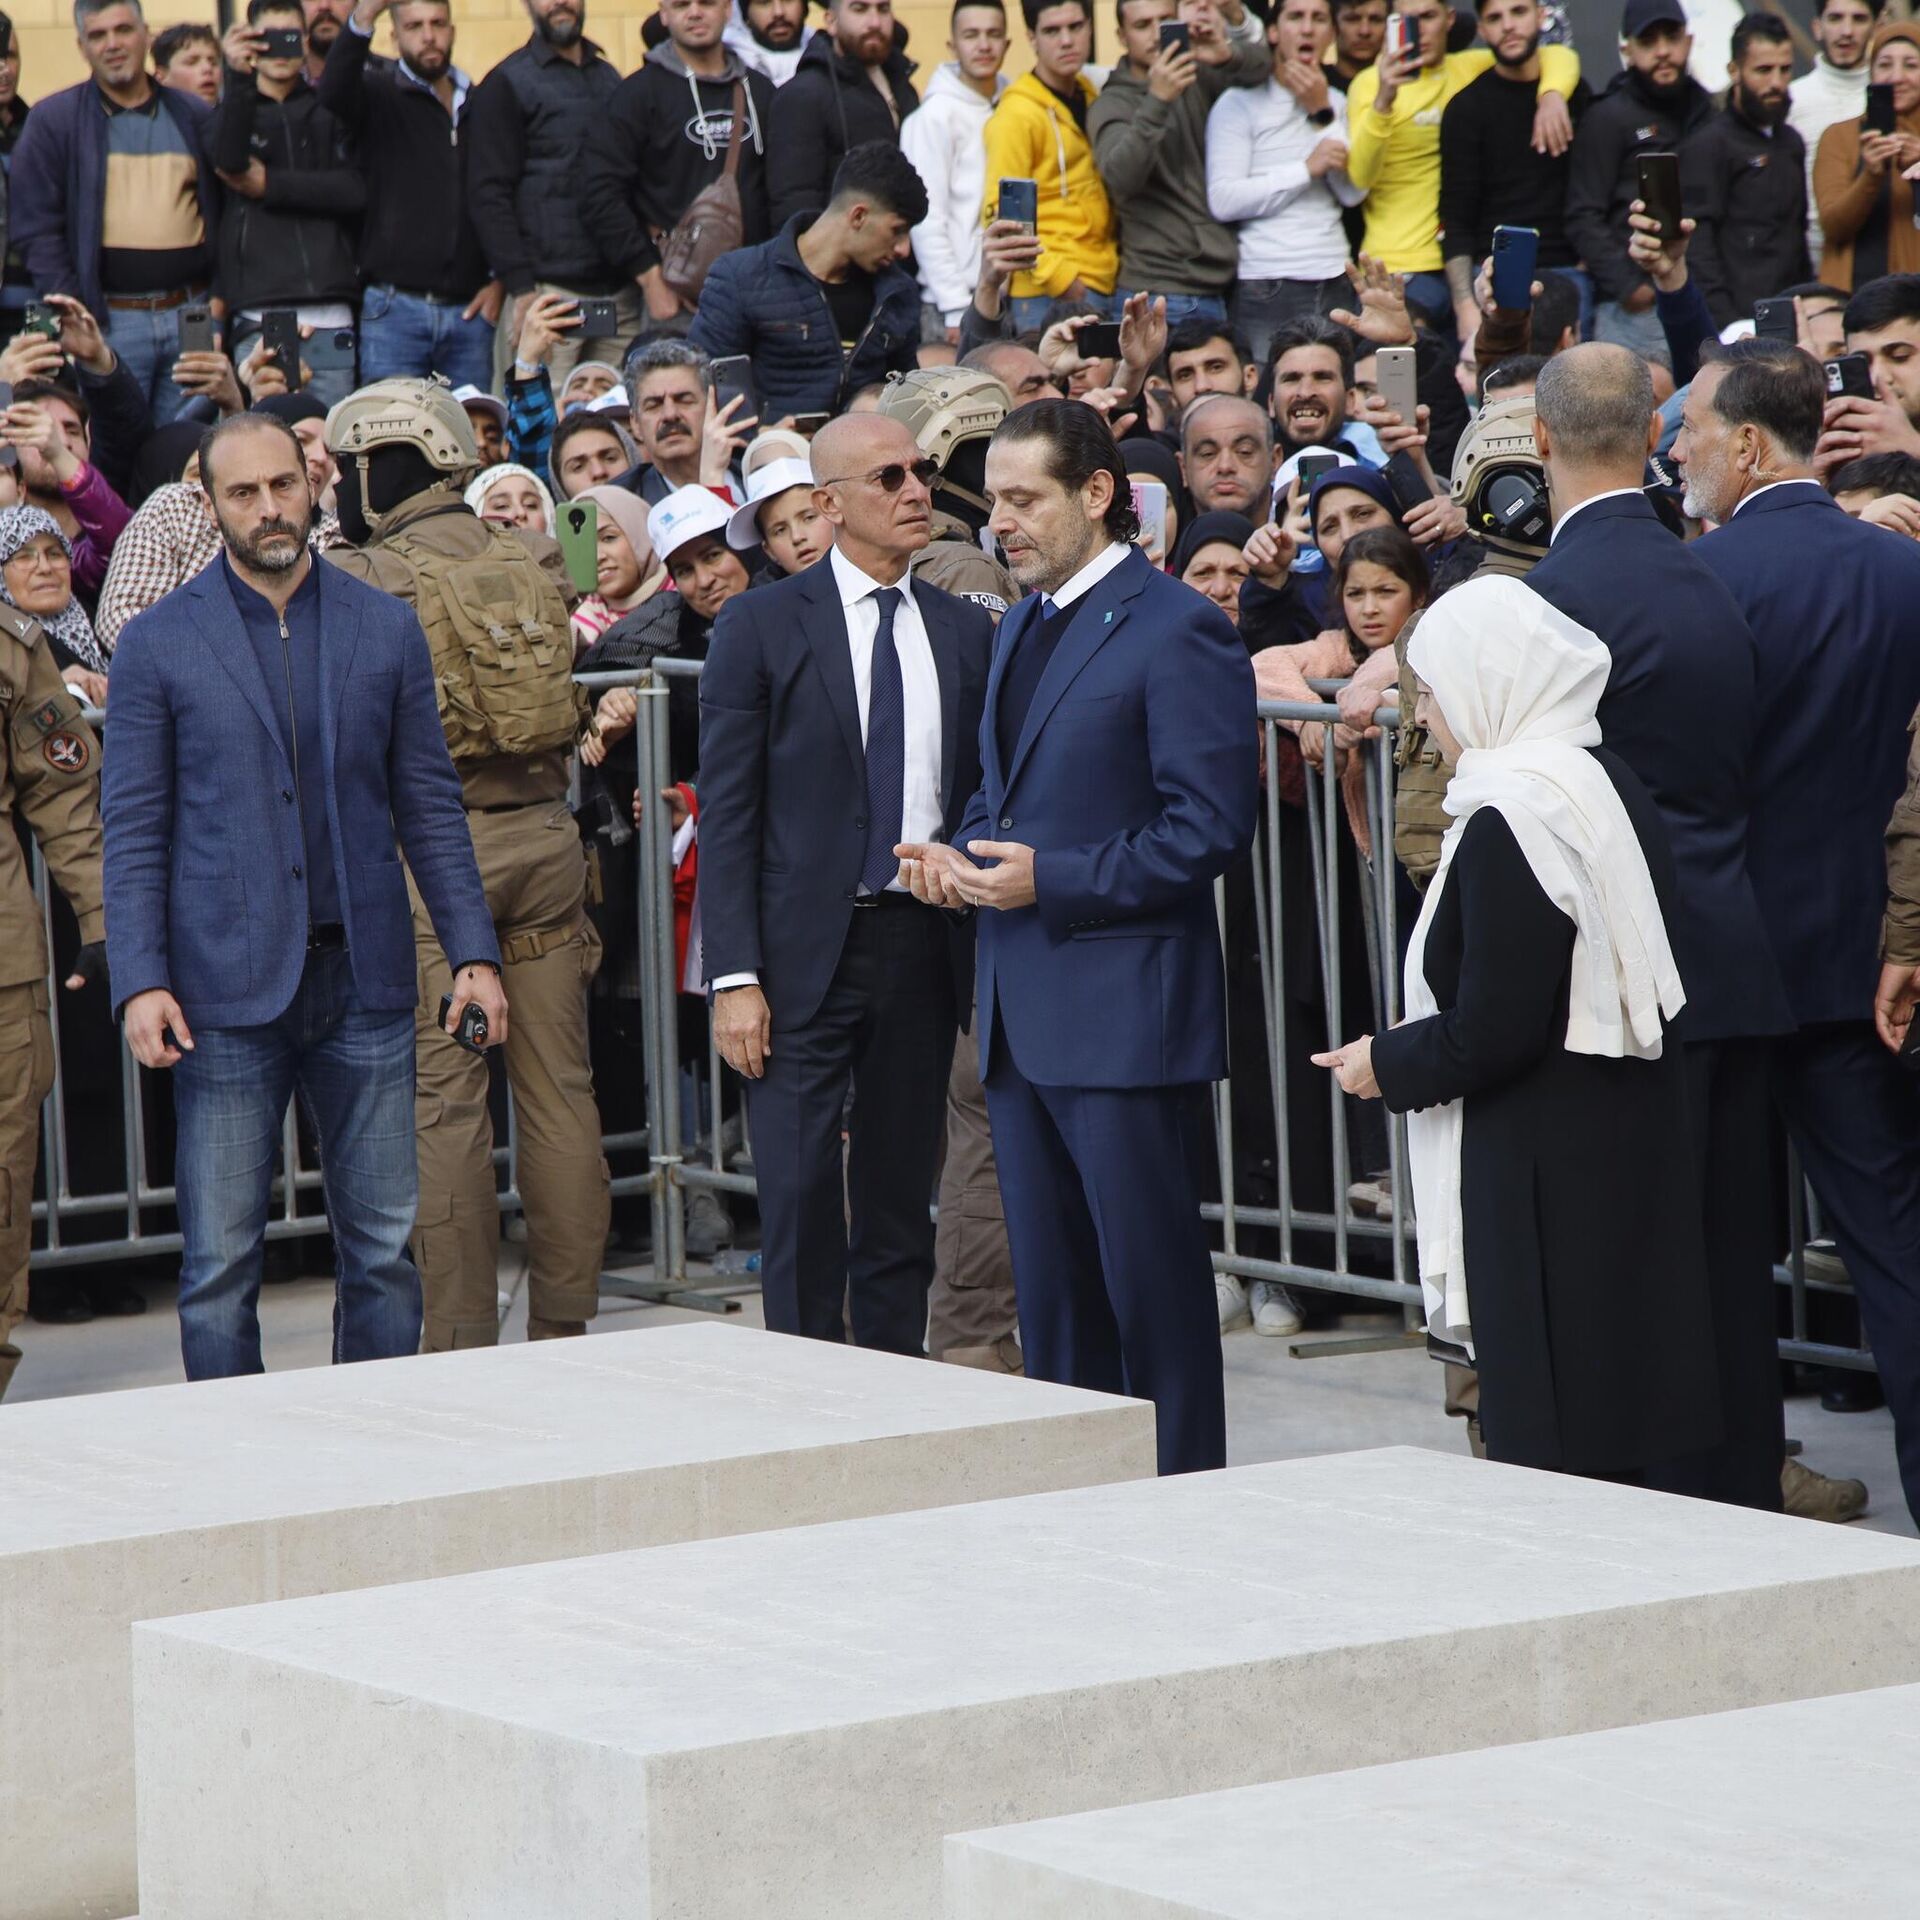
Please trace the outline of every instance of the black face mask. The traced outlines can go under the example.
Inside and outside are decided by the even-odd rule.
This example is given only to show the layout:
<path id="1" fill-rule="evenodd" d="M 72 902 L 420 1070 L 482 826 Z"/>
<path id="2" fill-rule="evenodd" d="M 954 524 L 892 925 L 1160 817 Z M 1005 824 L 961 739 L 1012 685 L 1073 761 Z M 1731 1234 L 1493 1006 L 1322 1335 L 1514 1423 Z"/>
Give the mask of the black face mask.
<path id="1" fill-rule="evenodd" d="M 385 515 L 419 494 L 442 483 L 445 478 L 416 447 L 407 446 L 376 447 L 366 458 L 366 490 L 363 496 L 360 457 L 350 454 L 340 459 L 335 494 L 336 509 L 344 535 L 356 546 L 366 545 L 375 535 L 367 514 Z"/>

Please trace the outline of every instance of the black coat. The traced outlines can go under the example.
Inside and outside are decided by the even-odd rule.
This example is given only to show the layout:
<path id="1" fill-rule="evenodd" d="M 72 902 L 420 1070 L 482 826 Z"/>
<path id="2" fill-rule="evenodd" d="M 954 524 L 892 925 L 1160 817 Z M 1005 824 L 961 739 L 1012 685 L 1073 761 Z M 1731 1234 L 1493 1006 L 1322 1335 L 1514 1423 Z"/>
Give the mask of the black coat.
<path id="1" fill-rule="evenodd" d="M 1748 868 L 1749 784 L 1756 757 L 1758 653 L 1740 606 L 1697 554 L 1667 530 L 1641 494 L 1592 501 L 1562 523 L 1548 555 L 1528 574 L 1528 586 L 1604 641 L 1614 661 L 1598 711 L 1604 740 L 1648 789 L 1665 822 L 1683 889 L 1668 928 L 1689 1001 L 1677 1028 L 1687 1042 L 1780 1034 L 1793 1025 Z"/>
<path id="2" fill-rule="evenodd" d="M 1680 153 L 1684 212 L 1698 223 L 1688 251 L 1688 264 L 1719 328 L 1752 316 L 1753 303 L 1813 278 L 1807 246 L 1806 153 L 1800 134 L 1783 124 L 1766 135 L 1730 105 L 1691 133 Z"/>
<path id="3" fill-rule="evenodd" d="M 1717 1369 L 1699 1191 L 1687 1117 L 1684 1054 L 1670 1043 L 1658 1060 L 1608 1059 L 1565 1050 L 1574 925 L 1543 893 L 1504 817 L 1488 807 L 1466 824 L 1429 931 L 1423 968 L 1441 1012 L 1375 1037 L 1372 1064 L 1388 1107 L 1399 1113 L 1463 1099 L 1462 1200 L 1469 1301 L 1481 1388 L 1481 1417 L 1489 1458 L 1537 1468 L 1680 1482 L 1660 1468 L 1714 1444 L 1720 1433 Z M 1620 760 L 1603 750 L 1597 755 L 1625 804 L 1667 914 L 1676 885 L 1664 830 L 1650 796 Z"/>
<path id="4" fill-rule="evenodd" d="M 861 65 L 839 55 L 827 30 L 816 30 L 790 80 L 776 91 L 771 113 L 767 173 L 770 225 L 777 230 L 796 214 L 818 212 L 827 206 L 832 177 L 850 148 L 872 141 L 898 142 L 898 125 L 920 102 L 909 78 L 915 67 L 897 43 L 881 69 L 895 109 L 891 112 Z M 930 193 L 944 192 L 944 182 L 927 182 Z"/>

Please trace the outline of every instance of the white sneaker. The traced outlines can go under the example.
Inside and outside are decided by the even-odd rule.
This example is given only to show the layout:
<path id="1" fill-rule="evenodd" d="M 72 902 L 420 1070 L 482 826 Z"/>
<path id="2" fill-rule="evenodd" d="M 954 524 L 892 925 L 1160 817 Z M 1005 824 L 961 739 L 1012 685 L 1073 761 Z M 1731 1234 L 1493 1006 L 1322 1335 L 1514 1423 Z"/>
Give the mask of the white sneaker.
<path id="1" fill-rule="evenodd" d="M 1303 1316 L 1296 1301 L 1284 1287 L 1277 1283 L 1266 1281 L 1254 1281 L 1250 1290 L 1251 1314 L 1255 1333 L 1272 1336 L 1287 1336 L 1301 1331 L 1304 1324 Z"/>
<path id="2" fill-rule="evenodd" d="M 1215 1279 L 1220 1332 L 1224 1334 L 1249 1324 L 1251 1317 L 1247 1294 L 1242 1282 L 1232 1275 L 1217 1273 Z"/>

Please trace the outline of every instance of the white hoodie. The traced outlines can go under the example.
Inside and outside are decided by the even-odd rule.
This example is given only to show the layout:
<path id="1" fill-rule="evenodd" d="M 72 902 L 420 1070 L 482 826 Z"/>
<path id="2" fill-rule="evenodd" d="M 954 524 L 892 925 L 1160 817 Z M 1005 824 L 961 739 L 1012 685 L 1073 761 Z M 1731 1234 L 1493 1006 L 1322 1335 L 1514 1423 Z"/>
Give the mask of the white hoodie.
<path id="1" fill-rule="evenodd" d="M 945 62 L 933 73 L 919 108 L 901 123 L 900 146 L 925 183 L 930 203 L 929 217 L 912 231 L 924 300 L 941 312 L 945 325 L 957 325 L 972 299 L 981 266 L 981 209 L 985 186 L 984 128 L 993 106 L 964 81 L 955 62 Z M 995 100 L 1008 84 L 1003 76 L 996 79 Z"/>
<path id="2" fill-rule="evenodd" d="M 1836 124 L 1858 120 L 1864 115 L 1870 62 L 1848 71 L 1837 69 L 1822 55 L 1809 73 L 1792 80 L 1788 124 L 1801 135 L 1806 148 L 1809 224 L 1809 249 L 1817 277 L 1825 241 L 1813 195 L 1812 176 L 1817 147 L 1823 133 Z"/>
<path id="3" fill-rule="evenodd" d="M 754 37 L 745 17 L 745 0 L 736 0 L 732 15 L 723 34 L 723 43 L 739 56 L 744 65 L 765 75 L 777 89 L 791 78 L 799 63 L 810 35 L 806 30 L 792 49 L 782 52 L 763 47 Z"/>

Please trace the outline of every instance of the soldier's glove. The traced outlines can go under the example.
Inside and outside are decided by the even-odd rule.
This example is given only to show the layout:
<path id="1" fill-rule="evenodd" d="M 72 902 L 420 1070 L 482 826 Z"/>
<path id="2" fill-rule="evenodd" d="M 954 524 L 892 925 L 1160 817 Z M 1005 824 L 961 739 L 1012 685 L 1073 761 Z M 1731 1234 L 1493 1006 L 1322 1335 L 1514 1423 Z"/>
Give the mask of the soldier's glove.
<path id="1" fill-rule="evenodd" d="M 96 982 L 104 988 L 109 987 L 109 973 L 105 941 L 95 941 L 83 944 L 78 950 L 65 986 L 72 991 Z"/>

